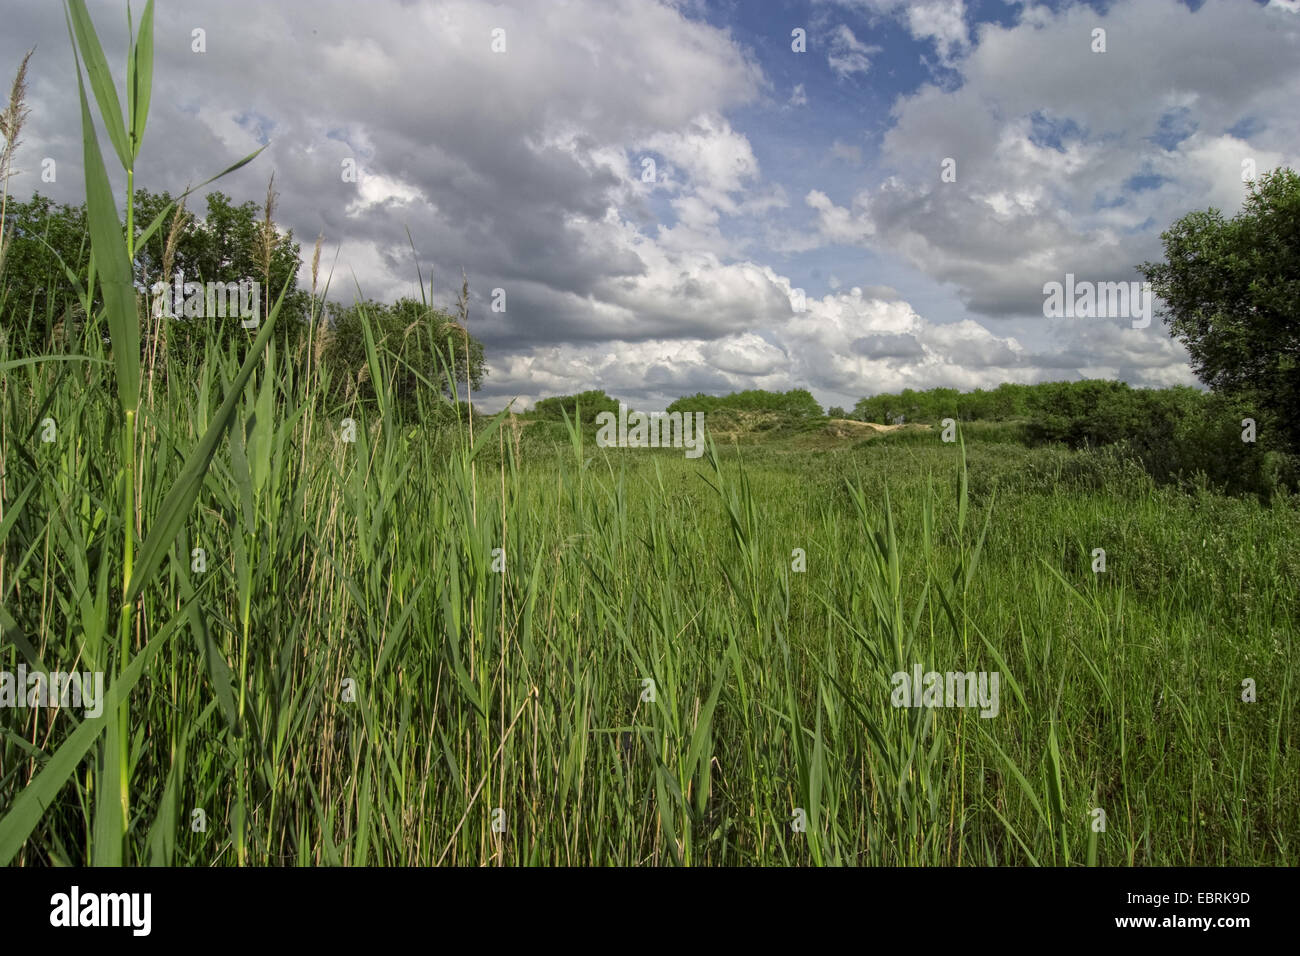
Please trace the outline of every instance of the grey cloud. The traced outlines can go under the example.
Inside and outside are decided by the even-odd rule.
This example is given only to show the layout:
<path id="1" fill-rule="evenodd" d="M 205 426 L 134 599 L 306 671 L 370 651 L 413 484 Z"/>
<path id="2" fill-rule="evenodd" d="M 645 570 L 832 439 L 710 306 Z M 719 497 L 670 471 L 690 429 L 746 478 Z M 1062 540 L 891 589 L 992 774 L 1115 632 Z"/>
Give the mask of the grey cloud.
<path id="1" fill-rule="evenodd" d="M 900 359 L 920 358 L 924 356 L 925 350 L 915 336 L 908 334 L 877 334 L 868 336 L 863 336 L 853 340 L 851 348 L 854 354 L 872 358 L 885 359 L 889 358 Z"/>

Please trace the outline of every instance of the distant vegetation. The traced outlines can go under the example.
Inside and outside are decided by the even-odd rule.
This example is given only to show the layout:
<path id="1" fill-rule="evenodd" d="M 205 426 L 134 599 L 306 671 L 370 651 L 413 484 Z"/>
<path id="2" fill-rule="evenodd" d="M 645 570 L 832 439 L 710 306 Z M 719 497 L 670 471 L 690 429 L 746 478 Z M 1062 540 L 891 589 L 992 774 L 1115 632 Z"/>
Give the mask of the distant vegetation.
<path id="1" fill-rule="evenodd" d="M 539 400 L 531 411 L 533 417 L 546 420 L 561 421 L 566 415 L 570 421 L 575 421 L 580 413 L 583 423 L 594 423 L 594 416 L 605 411 L 617 414 L 619 401 L 609 396 L 602 390 L 590 390 L 579 394 L 559 396 Z"/>
<path id="2" fill-rule="evenodd" d="M 667 407 L 668 412 L 711 412 L 724 410 L 777 412 L 797 418 L 816 418 L 824 416 L 823 409 L 807 389 L 794 389 L 784 392 L 774 392 L 758 389 L 735 392 L 725 396 L 709 396 L 702 393 L 677 399 Z"/>
<path id="3" fill-rule="evenodd" d="M 1007 384 L 990 391 L 961 392 L 944 388 L 874 396 L 857 402 L 853 417 L 865 421 L 937 424 L 947 417 L 960 422 L 1022 422 L 1021 437 L 1026 445 L 1060 444 L 1072 448 L 1111 446 L 1137 460 L 1156 481 L 1167 482 L 1203 473 L 1214 486 L 1233 492 L 1266 495 L 1281 487 L 1295 487 L 1300 476 L 1300 459 L 1289 444 L 1287 432 L 1268 427 L 1272 420 L 1247 398 L 1214 393 L 1183 386 L 1160 389 L 1133 388 L 1127 384 L 1103 379 L 1026 385 Z M 1241 424 L 1248 419 L 1255 419 L 1253 430 Z"/>
<path id="4" fill-rule="evenodd" d="M 140 241 L 134 252 L 142 304 L 154 282 L 172 283 L 178 274 L 187 282 L 255 280 L 260 283 L 263 320 L 287 283 L 275 334 L 281 362 L 299 375 L 319 374 L 325 364 L 332 383 L 329 396 L 341 400 L 355 395 L 362 404 L 373 405 L 375 392 L 369 379 L 362 316 L 368 319 L 376 344 L 385 343 L 397 357 L 393 370 L 394 398 L 415 408 L 417 391 L 425 390 L 425 407 L 440 418 L 443 363 L 450 362 L 463 395 L 467 374 L 471 389 L 480 389 L 486 372 L 483 348 L 452 315 L 409 297 L 390 303 L 344 299 L 347 304 L 322 299 L 329 277 L 320 274 L 321 298 L 297 285 L 302 259 L 292 231 L 281 232 L 274 222 L 275 196 L 270 192 L 261 208 L 251 200 L 238 204 L 219 190 L 206 195 L 206 215 L 197 218 L 168 193 L 141 189 L 134 193 L 133 211 L 137 230 L 157 219 L 158 228 Z M 0 277 L 0 309 L 6 318 L 0 332 L 15 357 L 64 352 L 86 332 L 87 316 L 98 315 L 104 307 L 101 283 L 80 291 L 69 282 L 65 267 L 75 275 L 87 272 L 90 254 L 85 204 L 59 204 L 37 193 L 27 202 L 9 201 L 4 218 L 5 249 Z M 207 317 L 142 322 L 139 350 L 160 378 L 204 361 L 208 346 L 242 355 L 258 333 L 226 318 Z M 315 281 L 318 261 L 311 268 Z"/>
<path id="5" fill-rule="evenodd" d="M 668 411 L 703 411 L 711 415 L 713 430 L 771 440 L 802 433 L 829 419 L 846 418 L 882 424 L 940 425 L 947 418 L 963 424 L 986 440 L 1017 443 L 1030 447 L 1058 445 L 1073 449 L 1110 447 L 1109 455 L 1130 459 L 1160 484 L 1190 484 L 1202 477 L 1211 486 L 1230 493 L 1263 496 L 1300 485 L 1300 459 L 1287 443 L 1287 433 L 1266 426 L 1267 416 L 1256 421 L 1252 435 L 1242 422 L 1262 414 L 1249 400 L 1183 386 L 1149 390 L 1106 379 L 1031 385 L 1005 384 L 995 389 L 966 392 L 945 388 L 876 395 L 857 402 L 851 415 L 836 407 L 826 416 L 808 390 L 781 391 L 749 390 L 724 396 L 693 395 L 671 402 Z M 582 428 L 590 430 L 597 412 L 617 410 L 619 400 L 597 389 L 579 394 L 542 399 L 526 417 L 559 422 L 562 409 L 572 419 L 580 406 Z M 535 438 L 562 439 L 563 429 L 534 431 Z M 919 440 L 909 433 L 891 438 L 893 442 Z"/>
<path id="6" fill-rule="evenodd" d="M 861 399 L 855 404 L 851 417 L 858 420 L 892 424 L 900 420 L 916 423 L 936 423 L 947 417 L 962 421 L 989 420 L 993 421 L 1027 417 L 1038 408 L 1034 393 L 1035 385 L 1004 384 L 992 390 L 977 389 L 972 392 L 962 392 L 952 388 L 934 388 L 923 391 L 906 389 L 899 393 L 883 393 Z"/>

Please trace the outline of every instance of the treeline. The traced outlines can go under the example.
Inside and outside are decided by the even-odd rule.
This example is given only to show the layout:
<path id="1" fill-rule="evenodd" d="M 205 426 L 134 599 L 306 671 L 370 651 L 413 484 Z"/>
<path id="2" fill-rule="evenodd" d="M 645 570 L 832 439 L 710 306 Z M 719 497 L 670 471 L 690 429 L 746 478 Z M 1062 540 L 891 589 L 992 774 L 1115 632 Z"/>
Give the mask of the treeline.
<path id="1" fill-rule="evenodd" d="M 1187 481 L 1201 473 L 1211 485 L 1235 493 L 1267 494 L 1300 484 L 1300 461 L 1274 414 L 1245 398 L 1183 386 L 1155 389 L 1135 388 L 1120 381 L 1086 380 L 1032 385 L 1005 384 L 995 389 L 966 392 L 943 388 L 874 396 L 857 402 L 852 417 L 865 421 L 939 425 L 945 418 L 965 423 L 1014 423 L 1014 439 L 1031 446 L 1062 445 L 1075 449 L 1107 447 L 1108 452 L 1136 460 L 1159 483 Z M 779 413 L 791 422 L 810 422 L 826 417 L 808 390 L 796 389 L 785 392 L 750 390 L 722 396 L 694 395 L 680 398 L 667 406 L 670 412 L 762 411 Z M 600 411 L 617 412 L 619 400 L 599 390 L 540 400 L 528 416 L 558 422 L 564 413 L 589 425 Z"/>
<path id="2" fill-rule="evenodd" d="M 781 392 L 753 389 L 720 396 L 712 396 L 701 393 L 679 398 L 667 406 L 666 412 L 687 412 L 750 411 L 773 412 L 798 419 L 814 419 L 824 417 L 822 408 L 808 390 L 800 389 Z M 528 413 L 530 418 L 559 421 L 566 414 L 572 421 L 580 408 L 581 419 L 585 422 L 592 421 L 597 413 L 608 411 L 617 414 L 620 400 L 610 396 L 604 390 L 589 390 L 581 393 L 549 397 L 539 400 Z M 632 407 L 625 402 L 630 412 Z"/>
<path id="3" fill-rule="evenodd" d="M 966 392 L 943 388 L 866 397 L 855 404 L 854 417 L 864 421 L 936 424 L 948 419 L 963 422 L 1020 421 L 1027 445 L 1061 444 L 1075 449 L 1109 447 L 1137 460 L 1158 482 L 1171 482 L 1203 473 L 1212 485 L 1235 492 L 1267 494 L 1280 487 L 1295 487 L 1300 476 L 1300 460 L 1278 415 L 1246 396 L 1209 392 L 1183 385 L 1160 389 L 1134 388 L 1123 382 L 1102 379 L 1029 385 L 1005 384 L 995 389 Z"/>
<path id="4" fill-rule="evenodd" d="M 921 391 L 906 389 L 898 393 L 884 393 L 861 399 L 854 406 L 851 417 L 857 420 L 888 424 L 906 422 L 933 424 L 949 418 L 959 421 L 1000 421 L 1018 418 L 1027 418 L 1041 410 L 1050 399 L 1048 386 L 1069 385 L 1073 383 L 1048 383 L 1044 385 L 1021 385 L 1008 383 L 991 390 L 977 389 L 971 392 L 961 392 L 953 388 L 937 388 Z"/>
<path id="5" fill-rule="evenodd" d="M 888 424 L 906 423 L 936 424 L 948 418 L 961 422 L 1022 420 L 1034 423 L 1037 437 L 1045 441 L 1059 441 L 1074 446 L 1105 443 L 1107 436 L 1130 432 L 1144 420 L 1173 408 L 1191 410 L 1208 397 L 1204 391 L 1186 386 L 1153 389 L 1135 388 L 1123 382 L 1107 380 L 1056 381 L 1030 385 L 1005 383 L 992 390 L 978 389 L 964 393 L 950 387 L 879 394 L 858 400 L 852 412 L 853 419 Z"/>
<path id="6" fill-rule="evenodd" d="M 409 297 L 392 302 L 325 301 L 327 278 L 312 261 L 313 288 L 300 288 L 301 249 L 291 230 L 283 231 L 274 223 L 274 194 L 260 207 L 250 200 L 239 204 L 218 190 L 206 195 L 206 215 L 198 216 L 177 204 L 171 194 L 140 189 L 135 193 L 136 281 L 140 297 L 142 358 L 163 377 L 173 374 L 184 380 L 211 349 L 241 353 L 258 333 L 228 308 L 226 316 L 157 316 L 154 284 L 194 283 L 256 281 L 260 287 L 258 318 L 265 318 L 283 289 L 285 293 L 276 330 L 278 361 L 290 374 L 311 374 L 322 384 L 325 401 L 374 403 L 364 322 L 368 319 L 373 344 L 387 371 L 395 400 L 437 415 L 447 410 L 452 391 L 464 400 L 467 388 L 479 389 L 486 373 L 483 345 L 467 333 L 459 317 Z M 90 253 L 85 205 L 59 204 L 37 193 L 28 202 L 9 201 L 4 220 L 4 247 L 0 270 L 0 328 L 12 356 L 29 356 L 76 351 L 82 335 L 91 334 L 104 303 L 98 285 L 88 290 L 70 283 L 67 274 L 86 275 Z M 143 231 L 161 215 L 160 226 L 145 238 Z"/>
<path id="7" fill-rule="evenodd" d="M 677 399 L 666 408 L 670 412 L 713 412 L 725 410 L 759 412 L 775 412 L 801 419 L 824 417 L 823 409 L 810 392 L 804 389 L 794 389 L 784 392 L 776 392 L 759 389 L 753 389 L 720 396 L 711 396 L 701 393 Z"/>
<path id="8" fill-rule="evenodd" d="M 566 416 L 572 422 L 580 416 L 583 423 L 593 422 L 596 415 L 602 412 L 618 413 L 619 400 L 611 397 L 602 390 L 590 390 L 577 394 L 551 397 L 539 400 L 529 414 L 533 417 L 545 420 L 560 421 Z"/>

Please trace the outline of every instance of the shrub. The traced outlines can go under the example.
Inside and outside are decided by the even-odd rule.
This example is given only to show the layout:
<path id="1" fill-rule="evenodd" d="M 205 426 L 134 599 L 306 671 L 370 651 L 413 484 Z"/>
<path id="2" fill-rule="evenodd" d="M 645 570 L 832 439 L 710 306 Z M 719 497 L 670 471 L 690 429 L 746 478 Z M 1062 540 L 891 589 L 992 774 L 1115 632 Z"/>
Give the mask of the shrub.
<path id="1" fill-rule="evenodd" d="M 807 389 L 793 389 L 786 392 L 775 392 L 759 389 L 753 389 L 722 396 L 709 396 L 702 393 L 677 399 L 667 407 L 668 412 L 712 412 L 722 410 L 779 412 L 796 418 L 824 418 L 823 409 Z"/>
<path id="2" fill-rule="evenodd" d="M 529 415 L 536 418 L 561 422 L 566 414 L 571 422 L 580 413 L 584 423 L 593 423 L 596 415 L 602 412 L 618 413 L 619 401 L 609 396 L 602 390 L 589 390 L 582 393 L 550 397 L 538 401 Z"/>

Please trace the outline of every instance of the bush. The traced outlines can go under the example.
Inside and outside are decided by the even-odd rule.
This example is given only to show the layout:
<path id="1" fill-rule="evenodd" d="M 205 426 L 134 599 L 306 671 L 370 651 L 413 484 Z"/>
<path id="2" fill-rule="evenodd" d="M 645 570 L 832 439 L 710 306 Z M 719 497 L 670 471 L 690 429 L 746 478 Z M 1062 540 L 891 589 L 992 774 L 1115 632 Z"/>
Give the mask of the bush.
<path id="1" fill-rule="evenodd" d="M 1191 487 L 1199 481 L 1231 494 L 1250 494 L 1267 497 L 1283 488 L 1294 486 L 1294 473 L 1289 458 L 1271 437 L 1279 433 L 1265 420 L 1257 423 L 1257 441 L 1243 442 L 1241 421 L 1258 414 L 1242 401 L 1182 386 L 1161 390 L 1135 389 L 1117 382 L 1083 382 L 1051 391 L 1049 409 L 1030 421 L 1025 433 L 1034 444 L 1060 443 L 1073 448 L 1111 448 L 1114 453 L 1132 458 L 1158 483 Z"/>
<path id="2" fill-rule="evenodd" d="M 335 400 L 349 400 L 354 393 L 362 402 L 374 402 L 375 392 L 367 357 L 364 327 L 368 320 L 376 351 L 391 353 L 387 370 L 392 386 L 390 394 L 403 411 L 414 412 L 423 408 L 424 415 L 444 421 L 455 415 L 449 404 L 453 395 L 446 378 L 448 370 L 455 377 L 459 401 L 466 398 L 466 378 L 471 389 L 479 389 L 486 371 L 482 345 L 449 315 L 406 297 L 390 305 L 370 300 L 350 306 L 329 303 L 327 312 L 331 326 L 323 358 L 334 374 L 332 381 Z"/>
<path id="3" fill-rule="evenodd" d="M 783 393 L 755 389 L 734 393 L 724 396 L 709 396 L 702 393 L 678 399 L 667 407 L 667 412 L 691 412 L 702 411 L 708 413 L 722 410 L 778 412 L 796 418 L 825 418 L 822 408 L 807 389 L 793 389 Z"/>
<path id="4" fill-rule="evenodd" d="M 580 414 L 584 424 L 594 423 L 596 415 L 603 412 L 618 414 L 619 401 L 609 396 L 602 390 L 589 390 L 578 394 L 551 397 L 539 400 L 529 414 L 533 418 L 562 422 L 566 415 L 571 422 Z"/>

